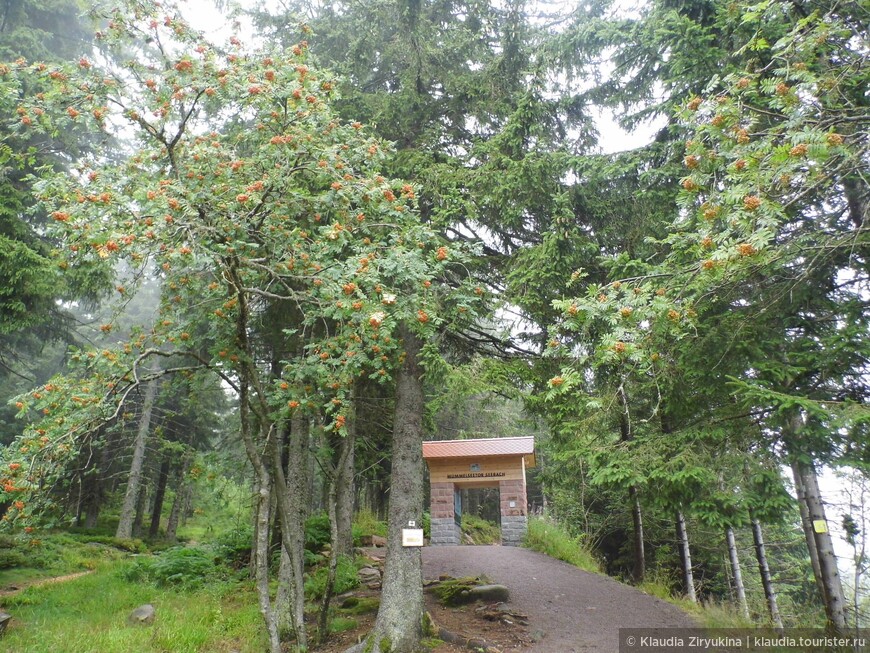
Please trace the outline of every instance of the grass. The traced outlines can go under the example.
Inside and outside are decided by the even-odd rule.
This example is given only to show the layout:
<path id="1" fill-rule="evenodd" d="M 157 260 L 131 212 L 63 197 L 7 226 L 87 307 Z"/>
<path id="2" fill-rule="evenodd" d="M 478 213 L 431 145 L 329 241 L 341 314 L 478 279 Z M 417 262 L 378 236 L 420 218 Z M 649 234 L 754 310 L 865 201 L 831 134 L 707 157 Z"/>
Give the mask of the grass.
<path id="1" fill-rule="evenodd" d="M 501 532 L 498 525 L 471 514 L 464 514 L 462 517 L 462 533 L 470 536 L 476 545 L 486 545 L 498 543 L 501 537 Z"/>
<path id="2" fill-rule="evenodd" d="M 353 597 L 353 600 L 347 602 L 337 609 L 342 615 L 353 615 L 357 616 L 377 612 L 380 602 L 379 597 L 363 597 L 361 598 Z"/>
<path id="3" fill-rule="evenodd" d="M 233 650 L 249 653 L 264 651 L 262 619 L 256 607 L 257 603 L 252 589 L 243 585 L 213 584 L 193 592 L 171 589 L 158 589 L 149 584 L 130 583 L 123 579 L 121 572 L 129 563 L 125 561 L 114 561 L 100 565 L 94 573 L 62 584 L 30 588 L 16 595 L 4 598 L 4 608 L 14 616 L 2 643 L 10 653 L 128 653 L 133 650 L 142 653 L 217 653 Z M 145 602 L 156 606 L 157 616 L 153 626 L 129 626 L 125 620 L 132 610 Z"/>
<path id="4" fill-rule="evenodd" d="M 585 547 L 580 539 L 573 537 L 557 524 L 545 518 L 539 518 L 531 517 L 528 522 L 528 530 L 524 543 L 525 547 L 563 561 L 589 572 L 598 573 L 603 573 L 600 564 L 591 551 Z"/>
<path id="5" fill-rule="evenodd" d="M 704 603 L 694 603 L 685 596 L 673 593 L 665 580 L 653 576 L 648 578 L 636 587 L 645 593 L 669 602 L 695 617 L 702 627 L 713 629 L 744 629 L 757 628 L 759 624 L 747 619 L 740 614 L 736 606 L 728 603 L 714 603 L 705 601 Z"/>
<path id="6" fill-rule="evenodd" d="M 0 587 L 19 586 L 46 578 L 60 576 L 96 568 L 101 561 L 118 559 L 127 554 L 117 546 L 121 541 L 106 543 L 84 536 L 66 533 L 57 533 L 27 540 L 20 540 L 4 535 L 0 547 L 7 552 L 13 552 L 19 556 L 24 565 L 0 569 Z"/>
<path id="7" fill-rule="evenodd" d="M 355 538 L 362 535 L 377 535 L 382 537 L 386 537 L 388 531 L 386 522 L 379 520 L 375 514 L 368 510 L 361 510 L 354 516 L 353 527 Z"/>
<path id="8" fill-rule="evenodd" d="M 333 634 L 355 629 L 359 625 L 356 619 L 341 617 L 336 617 L 330 621 L 329 628 L 329 632 Z"/>

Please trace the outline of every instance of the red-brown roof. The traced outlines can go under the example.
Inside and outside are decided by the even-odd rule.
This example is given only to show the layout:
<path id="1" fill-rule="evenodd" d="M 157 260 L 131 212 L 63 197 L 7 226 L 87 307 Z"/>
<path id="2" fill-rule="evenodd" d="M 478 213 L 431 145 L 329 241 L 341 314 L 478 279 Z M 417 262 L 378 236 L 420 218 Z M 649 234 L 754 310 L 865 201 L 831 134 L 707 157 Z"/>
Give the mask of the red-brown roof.
<path id="1" fill-rule="evenodd" d="M 423 459 L 461 458 L 495 456 L 522 456 L 526 458 L 526 465 L 530 467 L 535 465 L 534 452 L 534 439 L 532 435 L 522 437 L 492 438 L 457 440 L 429 441 L 423 442 Z"/>

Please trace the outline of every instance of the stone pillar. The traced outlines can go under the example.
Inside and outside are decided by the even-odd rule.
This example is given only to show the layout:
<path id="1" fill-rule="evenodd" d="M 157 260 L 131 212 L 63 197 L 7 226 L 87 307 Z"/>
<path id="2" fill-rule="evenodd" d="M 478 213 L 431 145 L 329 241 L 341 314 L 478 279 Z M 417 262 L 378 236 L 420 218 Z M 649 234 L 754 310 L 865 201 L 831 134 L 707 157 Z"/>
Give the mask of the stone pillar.
<path id="1" fill-rule="evenodd" d="M 454 500 L 455 483 L 445 482 L 433 482 L 430 486 L 430 516 L 431 520 L 430 535 L 430 545 L 458 545 L 460 541 L 459 526 L 455 523 Z"/>
<path id="2" fill-rule="evenodd" d="M 524 480 L 505 480 L 499 482 L 501 513 L 501 530 L 502 544 L 506 546 L 519 546 L 522 542 L 527 531 L 527 509 L 526 486 Z"/>

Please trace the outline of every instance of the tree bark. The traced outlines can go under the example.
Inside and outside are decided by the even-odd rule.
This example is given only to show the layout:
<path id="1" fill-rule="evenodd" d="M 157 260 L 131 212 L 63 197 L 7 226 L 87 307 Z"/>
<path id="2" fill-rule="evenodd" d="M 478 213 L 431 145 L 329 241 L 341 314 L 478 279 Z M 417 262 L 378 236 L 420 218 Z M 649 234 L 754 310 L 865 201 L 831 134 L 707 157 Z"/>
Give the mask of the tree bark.
<path id="1" fill-rule="evenodd" d="M 341 537 L 338 512 L 339 496 L 339 488 L 342 473 L 346 473 L 346 459 L 351 456 L 352 442 L 349 447 L 348 438 L 351 438 L 352 426 L 348 431 L 348 435 L 342 439 L 339 458 L 333 468 L 329 486 L 329 500 L 327 504 L 330 523 L 330 535 L 332 550 L 329 560 L 327 582 L 321 604 L 318 623 L 318 643 L 322 645 L 328 637 L 329 609 L 335 586 L 339 557 L 346 554 L 339 550 L 339 541 Z"/>
<path id="2" fill-rule="evenodd" d="M 256 474 L 255 528 L 254 546 L 252 553 L 252 561 L 260 611 L 266 626 L 270 653 L 282 653 L 282 649 L 276 619 L 271 600 L 269 581 L 269 529 L 271 518 L 270 510 L 273 487 L 273 480 L 266 463 L 261 455 L 253 436 L 249 403 L 250 391 L 250 379 L 246 369 L 240 375 L 240 427 L 241 437 L 247 454 Z M 268 434 L 264 440 L 268 442 Z"/>
<path id="3" fill-rule="evenodd" d="M 357 412 L 354 405 L 358 400 L 358 391 L 355 386 L 354 391 L 353 406 L 347 420 L 346 435 L 340 440 L 334 476 L 334 505 L 336 529 L 336 541 L 332 543 L 333 549 L 337 554 L 346 555 L 353 555 L 353 536 L 352 532 L 355 489 L 354 477 L 355 459 L 355 447 L 357 423 Z"/>
<path id="4" fill-rule="evenodd" d="M 419 357 L 423 343 L 404 323 L 400 327 L 400 336 L 404 346 L 405 357 L 396 375 L 396 394 L 392 446 L 392 469 L 388 513 L 388 544 L 380 607 L 373 630 L 365 641 L 349 650 L 377 653 L 411 653 L 420 649 L 424 612 L 422 585 L 422 564 L 420 547 L 402 547 L 402 530 L 411 519 L 420 524 L 424 491 L 422 453 L 424 401 Z"/>
<path id="5" fill-rule="evenodd" d="M 170 460 L 168 455 L 164 455 L 159 472 L 155 492 L 149 529 L 149 537 L 154 538 L 158 535 L 166 489 L 169 480 L 170 464 Z"/>
<path id="6" fill-rule="evenodd" d="M 826 592 L 822 577 L 818 553 L 814 536 L 812 520 L 807 506 L 800 468 L 796 461 L 791 464 L 793 476 L 796 496 L 803 529 L 816 585 L 823 602 L 826 602 L 825 593 Z"/>
<path id="7" fill-rule="evenodd" d="M 85 507 L 84 528 L 95 528 L 97 524 L 101 507 L 100 494 L 100 480 L 98 476 L 94 475 L 89 482 L 90 486 Z"/>
<path id="8" fill-rule="evenodd" d="M 282 549 L 276 600 L 276 610 L 280 630 L 284 639 L 284 633 L 293 633 L 298 643 L 307 641 L 304 623 L 304 524 L 307 517 L 310 496 L 309 471 L 309 450 L 310 426 L 308 420 L 296 415 L 290 421 L 290 429 L 287 446 L 286 473 L 283 480 L 286 491 L 277 495 L 279 514 L 281 521 Z M 279 476 L 278 483 L 283 481 Z"/>
<path id="9" fill-rule="evenodd" d="M 186 494 L 188 490 L 188 473 L 192 464 L 193 458 L 193 451 L 187 451 L 182 458 L 182 463 L 178 473 L 178 479 L 176 485 L 175 496 L 166 527 L 166 539 L 172 542 L 177 541 L 177 529 L 184 507 L 186 499 Z"/>
<path id="10" fill-rule="evenodd" d="M 760 577 L 772 623 L 778 629 L 783 629 L 783 623 L 779 612 L 777 600 L 767 559 L 761 524 L 750 515 L 756 557 L 758 564 Z"/>
<path id="11" fill-rule="evenodd" d="M 147 504 L 148 497 L 146 487 L 140 487 L 136 503 L 135 514 L 132 525 L 132 536 L 138 538 L 142 536 L 142 525 Z"/>
<path id="12" fill-rule="evenodd" d="M 838 635 L 845 635 L 847 627 L 845 612 L 845 599 L 832 541 L 827 525 L 824 507 L 820 493 L 816 471 L 813 464 L 797 462 L 804 493 L 804 498 L 813 529 L 812 534 L 818 556 L 819 567 L 824 594 L 826 614 L 831 629 Z"/>
<path id="13" fill-rule="evenodd" d="M 743 617 L 748 620 L 750 616 L 742 575 L 742 571 L 734 534 L 732 527 L 728 526 L 726 529 L 726 540 L 732 572 L 734 580 L 735 590 L 737 600 L 740 611 Z"/>
<path id="14" fill-rule="evenodd" d="M 678 510 L 676 517 L 676 531 L 681 560 L 683 567 L 683 574 L 686 593 L 688 599 L 693 603 L 697 603 L 697 596 L 695 591 L 693 574 L 691 556 L 685 518 L 681 510 Z"/>
<path id="15" fill-rule="evenodd" d="M 150 429 L 151 418 L 158 388 L 158 379 L 153 379 L 146 384 L 141 417 L 139 422 L 125 495 L 115 536 L 120 539 L 128 539 L 132 537 L 133 527 L 140 491 L 142 473 L 146 450 L 147 439 Z"/>
<path id="16" fill-rule="evenodd" d="M 629 487 L 629 496 L 633 525 L 634 561 L 632 575 L 634 582 L 638 584 L 643 582 L 645 575 L 645 554 L 643 520 L 642 510 L 639 499 L 639 488 L 634 484 Z M 633 437 L 628 411 L 628 402 L 624 386 L 621 386 L 618 395 L 622 411 L 620 415 L 620 441 L 629 443 Z"/>

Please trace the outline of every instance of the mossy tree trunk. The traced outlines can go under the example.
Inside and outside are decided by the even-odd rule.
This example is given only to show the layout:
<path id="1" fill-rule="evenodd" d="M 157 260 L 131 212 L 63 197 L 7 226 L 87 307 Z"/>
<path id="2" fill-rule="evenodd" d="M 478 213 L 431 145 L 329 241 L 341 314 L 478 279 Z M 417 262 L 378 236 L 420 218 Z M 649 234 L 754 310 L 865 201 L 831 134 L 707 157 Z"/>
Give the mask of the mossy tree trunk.
<path id="1" fill-rule="evenodd" d="M 424 400 L 422 386 L 420 356 L 423 342 L 404 324 L 399 328 L 405 355 L 396 377 L 396 395 L 392 447 L 392 469 L 388 511 L 388 541 L 381 602 L 374 627 L 366 640 L 349 650 L 370 653 L 411 653 L 418 650 L 422 639 L 424 610 L 422 583 L 422 559 L 420 547 L 402 547 L 402 529 L 407 527 L 410 519 L 420 524 L 424 492 L 422 450 Z"/>

